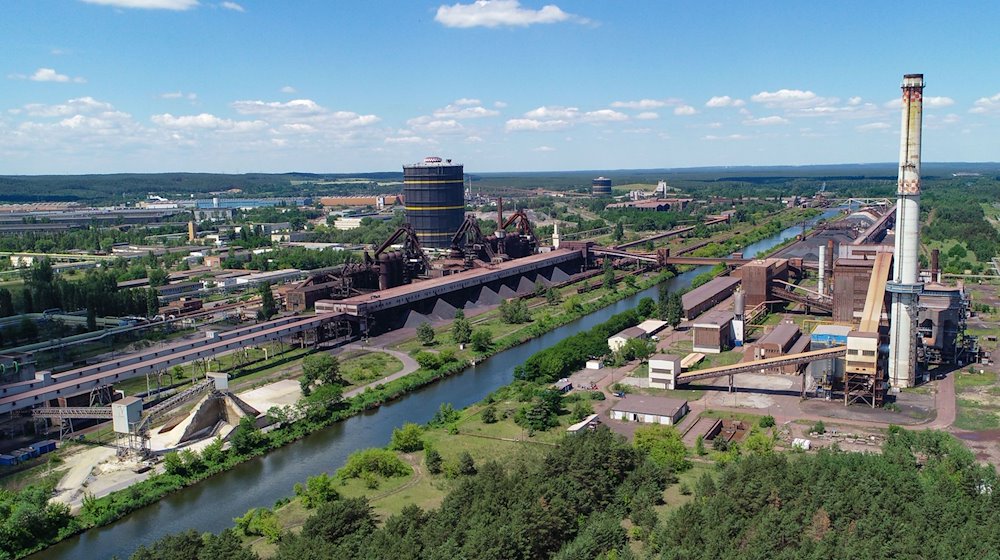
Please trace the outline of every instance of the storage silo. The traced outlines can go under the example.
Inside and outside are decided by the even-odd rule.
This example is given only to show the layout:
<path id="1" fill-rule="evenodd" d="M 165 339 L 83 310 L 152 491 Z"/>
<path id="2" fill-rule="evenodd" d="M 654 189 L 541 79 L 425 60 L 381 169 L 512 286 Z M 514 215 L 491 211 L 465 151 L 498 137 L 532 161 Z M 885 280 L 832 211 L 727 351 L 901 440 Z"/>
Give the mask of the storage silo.
<path id="1" fill-rule="evenodd" d="M 412 225 L 422 245 L 431 248 L 446 248 L 450 246 L 450 241 L 464 220 L 464 168 L 462 164 L 453 164 L 451 160 L 443 160 L 438 157 L 427 157 L 422 162 L 410 165 L 404 165 L 404 199 L 407 222 Z"/>
<path id="2" fill-rule="evenodd" d="M 611 179 L 602 176 L 594 179 L 592 183 L 592 195 L 597 196 L 612 196 L 612 183 Z"/>

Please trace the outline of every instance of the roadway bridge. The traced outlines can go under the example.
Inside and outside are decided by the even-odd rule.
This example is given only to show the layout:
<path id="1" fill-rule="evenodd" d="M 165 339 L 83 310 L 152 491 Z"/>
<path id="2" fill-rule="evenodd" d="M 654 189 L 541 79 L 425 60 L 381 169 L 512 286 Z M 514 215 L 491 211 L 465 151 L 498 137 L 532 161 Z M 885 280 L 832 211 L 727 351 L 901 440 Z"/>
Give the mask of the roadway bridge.
<path id="1" fill-rule="evenodd" d="M 318 331 L 328 324 L 344 320 L 342 314 L 326 313 L 308 317 L 287 317 L 222 334 L 217 337 L 185 342 L 142 353 L 130 355 L 106 362 L 54 375 L 40 374 L 38 379 L 3 386 L 0 390 L 0 414 L 44 404 L 53 399 L 80 395 L 98 387 L 123 381 L 137 376 L 165 370 L 171 367 L 214 356 L 288 336 L 309 331 Z"/>

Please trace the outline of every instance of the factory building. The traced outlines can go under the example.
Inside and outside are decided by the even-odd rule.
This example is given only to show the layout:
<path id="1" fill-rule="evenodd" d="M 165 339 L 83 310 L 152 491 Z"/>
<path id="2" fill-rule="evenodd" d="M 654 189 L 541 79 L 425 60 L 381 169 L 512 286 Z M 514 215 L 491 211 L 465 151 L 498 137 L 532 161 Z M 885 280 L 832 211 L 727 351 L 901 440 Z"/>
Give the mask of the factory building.
<path id="1" fill-rule="evenodd" d="M 403 166 L 404 182 L 404 193 L 406 220 L 413 228 L 422 247 L 444 249 L 450 247 L 452 238 L 463 223 L 465 214 L 464 189 L 464 167 L 460 164 L 453 164 L 451 160 L 443 160 L 438 157 L 427 157 L 421 163 Z"/>
<path id="2" fill-rule="evenodd" d="M 592 180 L 592 195 L 596 197 L 601 197 L 603 196 L 608 197 L 612 195 L 612 179 L 601 176 Z"/>
<path id="3" fill-rule="evenodd" d="M 714 311 L 705 314 L 696 320 L 692 328 L 693 351 L 705 353 L 720 353 L 731 348 L 733 344 L 733 331 L 732 327 L 733 313 L 722 311 Z"/>
<path id="4" fill-rule="evenodd" d="M 732 276 L 723 276 L 714 279 L 684 294 L 681 299 L 685 319 L 691 320 L 729 297 L 740 283 L 740 279 Z"/>

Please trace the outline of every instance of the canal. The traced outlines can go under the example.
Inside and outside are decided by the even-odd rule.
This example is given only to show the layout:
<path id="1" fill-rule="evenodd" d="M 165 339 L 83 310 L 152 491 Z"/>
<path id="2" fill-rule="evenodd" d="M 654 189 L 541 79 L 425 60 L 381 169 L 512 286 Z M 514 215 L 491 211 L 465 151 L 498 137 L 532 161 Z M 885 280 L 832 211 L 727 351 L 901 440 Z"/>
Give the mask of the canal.
<path id="1" fill-rule="evenodd" d="M 256 507 L 270 507 L 279 499 L 293 495 L 293 485 L 321 472 L 332 473 L 342 465 L 350 453 L 359 449 L 384 446 L 389 442 L 392 430 L 406 422 L 424 423 L 429 421 L 442 403 L 450 403 L 459 409 L 481 400 L 490 392 L 511 382 L 513 369 L 527 357 L 569 336 L 603 322 L 616 313 L 635 307 L 642 297 L 658 297 L 658 287 L 652 287 L 514 348 L 500 353 L 459 374 L 443 379 L 374 410 L 355 416 L 167 497 L 108 526 L 92 529 L 33 555 L 32 559 L 74 560 L 119 558 L 125 560 L 141 544 L 148 544 L 166 535 L 191 530 L 218 532 L 233 525 L 233 519 Z M 756 256 L 801 233 L 801 226 L 797 225 L 743 249 L 746 257 Z M 670 291 L 687 288 L 695 276 L 711 268 L 703 265 L 664 282 Z M 809 221 L 808 225 L 839 214 L 839 210 L 832 209 Z"/>

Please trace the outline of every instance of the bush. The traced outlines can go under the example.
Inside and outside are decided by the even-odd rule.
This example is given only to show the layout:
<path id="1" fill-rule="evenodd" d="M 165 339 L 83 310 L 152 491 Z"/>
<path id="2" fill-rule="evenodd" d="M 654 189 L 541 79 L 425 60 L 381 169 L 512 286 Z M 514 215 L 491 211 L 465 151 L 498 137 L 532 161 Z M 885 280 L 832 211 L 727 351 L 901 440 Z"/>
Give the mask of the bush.
<path id="1" fill-rule="evenodd" d="M 474 460 L 468 451 L 463 451 L 458 458 L 458 473 L 464 475 L 473 475 L 477 473 Z"/>
<path id="2" fill-rule="evenodd" d="M 434 343 L 435 337 L 435 332 L 429 323 L 423 321 L 417 328 L 417 336 L 422 345 L 428 346 Z"/>
<path id="3" fill-rule="evenodd" d="M 471 343 L 474 351 L 481 353 L 488 352 L 491 348 L 493 343 L 492 340 L 492 336 L 488 329 L 481 328 L 474 331 L 471 338 Z"/>
<path id="4" fill-rule="evenodd" d="M 497 422 L 496 411 L 494 406 L 490 405 L 483 409 L 481 416 L 482 422 L 485 424 L 491 424 Z"/>
<path id="5" fill-rule="evenodd" d="M 341 478 L 359 478 L 365 473 L 372 473 L 386 477 L 395 477 L 406 476 L 412 473 L 412 469 L 391 451 L 378 448 L 370 448 L 353 452 L 348 458 L 345 466 L 337 471 L 337 476 Z"/>
<path id="6" fill-rule="evenodd" d="M 773 416 L 768 415 L 761 418 L 759 422 L 759 426 L 763 428 L 767 428 L 775 426 L 775 420 Z"/>
<path id="7" fill-rule="evenodd" d="M 826 432 L 825 425 L 823 421 L 817 421 L 810 430 L 810 433 L 820 434 L 824 434 Z"/>
<path id="8" fill-rule="evenodd" d="M 393 429 L 390 448 L 397 451 L 408 453 L 421 450 L 424 446 L 423 439 L 423 429 L 418 425 L 414 423 L 406 423 L 400 428 Z"/>
<path id="9" fill-rule="evenodd" d="M 306 484 L 297 483 L 294 487 L 295 494 L 301 501 L 304 507 L 310 509 L 327 502 L 339 499 L 340 495 L 335 488 L 335 480 L 325 472 L 318 475 L 307 478 Z"/>
<path id="10" fill-rule="evenodd" d="M 428 470 L 432 474 L 438 474 L 442 472 L 442 465 L 443 461 L 441 455 L 436 449 L 430 448 L 425 448 L 425 464 Z"/>

